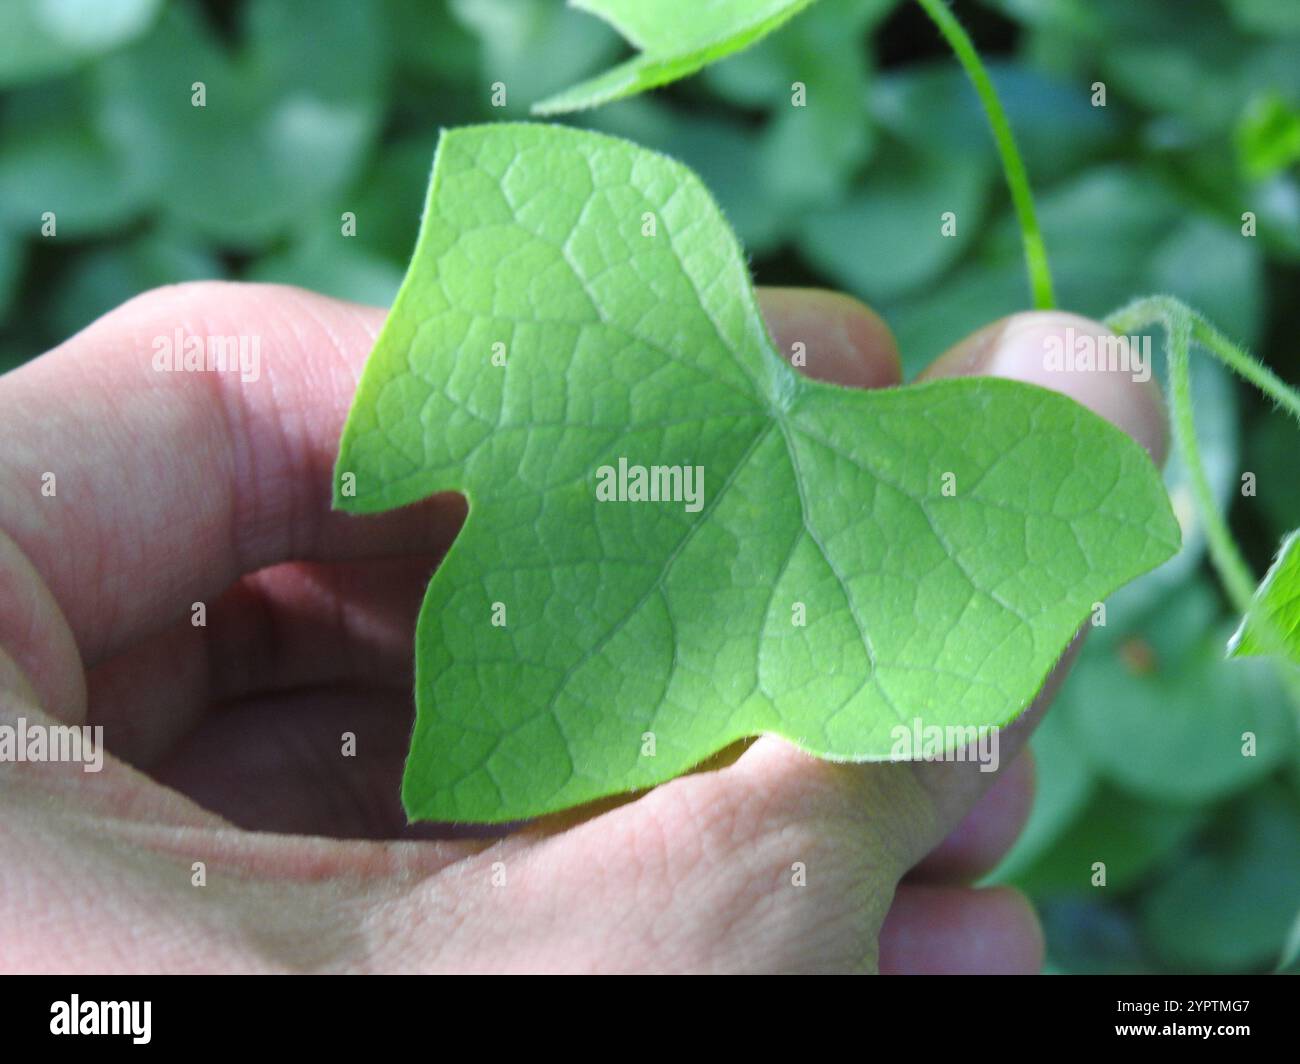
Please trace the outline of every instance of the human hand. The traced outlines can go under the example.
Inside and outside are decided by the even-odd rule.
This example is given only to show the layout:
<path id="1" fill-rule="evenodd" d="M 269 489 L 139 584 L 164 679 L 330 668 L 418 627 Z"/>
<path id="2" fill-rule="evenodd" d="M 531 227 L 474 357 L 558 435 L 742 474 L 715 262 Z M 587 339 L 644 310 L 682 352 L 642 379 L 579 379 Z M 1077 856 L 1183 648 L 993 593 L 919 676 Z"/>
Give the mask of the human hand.
<path id="1" fill-rule="evenodd" d="M 380 517 L 356 518 L 329 511 L 332 466 L 343 419 L 384 312 L 275 286 L 202 283 L 158 290 L 127 303 L 47 355 L 0 380 L 0 725 L 101 724 L 110 754 L 97 774 L 70 763 L 1 763 L 0 971 L 629 971 L 722 970 L 1037 971 L 1043 944 L 1032 909 L 1016 891 L 969 887 L 1010 845 L 1028 812 L 1033 774 L 1021 747 L 1039 707 L 1001 734 L 1000 770 L 985 774 L 975 762 L 848 765 L 817 761 L 776 738 L 761 738 L 649 793 L 519 826 L 502 837 L 470 837 L 462 828 L 406 826 L 396 795 L 411 719 L 411 632 L 428 577 L 464 519 L 464 501 L 450 494 Z M 931 375 L 990 373 L 1057 387 L 1123 427 L 1160 458 L 1164 421 L 1155 389 L 1118 374 L 1051 374 L 1041 367 L 1045 331 L 1097 332 L 1102 326 L 1065 314 L 1020 315 L 980 332 L 936 362 Z M 774 289 L 759 294 L 777 345 L 803 340 L 811 374 L 862 388 L 898 384 L 898 356 L 884 323 L 854 301 L 830 293 Z M 248 384 L 234 374 L 156 372 L 152 367 L 155 337 L 257 335 L 263 373 Z M 356 734 L 356 757 L 343 756 L 343 733 Z M 806 868 L 806 887 L 791 884 L 793 864 Z M 194 603 L 205 604 L 206 626 L 192 624 Z"/>

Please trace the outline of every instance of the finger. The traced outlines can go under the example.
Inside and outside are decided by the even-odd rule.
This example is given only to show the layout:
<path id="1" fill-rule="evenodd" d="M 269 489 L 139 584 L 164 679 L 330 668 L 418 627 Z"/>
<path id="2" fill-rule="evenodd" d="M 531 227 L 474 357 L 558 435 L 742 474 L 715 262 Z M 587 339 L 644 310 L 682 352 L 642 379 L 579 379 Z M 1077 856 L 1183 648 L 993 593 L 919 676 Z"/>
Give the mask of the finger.
<path id="1" fill-rule="evenodd" d="M 106 742 L 116 755 L 138 767 L 151 766 L 199 723 L 211 705 L 307 686 L 353 685 L 409 694 L 412 684 L 412 633 L 425 586 L 438 561 L 432 555 L 364 562 L 288 563 L 248 575 L 207 607 L 203 626 L 184 620 L 157 637 L 142 642 L 90 671 L 90 723 L 104 725 Z"/>
<path id="2" fill-rule="evenodd" d="M 331 472 L 337 440 L 361 367 L 384 313 L 280 286 L 204 283 L 159 290 L 127 303 L 51 353 L 0 379 L 0 405 L 6 425 L 5 466 L 0 472 L 0 521 L 45 580 L 70 624 L 85 664 L 92 666 L 188 612 L 192 602 L 213 599 L 243 574 L 288 559 L 338 560 L 444 549 L 457 530 L 465 508 L 459 496 L 445 495 L 399 512 L 362 520 L 330 511 Z M 236 374 L 159 372 L 152 366 L 156 338 L 242 336 L 260 345 L 259 377 L 246 383 Z M 41 495 L 45 471 L 55 475 L 53 495 Z"/>
<path id="3" fill-rule="evenodd" d="M 878 388 L 898 385 L 901 380 L 901 364 L 896 343 L 886 323 L 868 307 L 852 297 L 828 290 L 796 288 L 758 289 L 759 304 L 778 352 L 810 377 L 851 387 Z"/>
<path id="4" fill-rule="evenodd" d="M 211 714 L 150 772 L 155 779 L 244 830 L 348 839 L 446 838 L 499 835 L 502 831 L 458 830 L 446 825 L 425 824 L 410 828 L 400 802 L 400 782 L 413 716 L 409 692 L 336 686 L 330 688 L 248 699 Z"/>
<path id="5" fill-rule="evenodd" d="M 910 885 L 899 887 L 880 934 L 880 974 L 1036 974 L 1042 970 L 1044 950 L 1043 932 L 1032 907 L 1023 894 L 1010 888 L 976 888 Z"/>
<path id="6" fill-rule="evenodd" d="M 970 883 L 991 871 L 1012 847 L 1028 819 L 1034 796 L 1034 765 L 1031 750 L 1024 750 L 1007 768 L 952 831 L 906 877 L 906 882 L 947 883 Z"/>

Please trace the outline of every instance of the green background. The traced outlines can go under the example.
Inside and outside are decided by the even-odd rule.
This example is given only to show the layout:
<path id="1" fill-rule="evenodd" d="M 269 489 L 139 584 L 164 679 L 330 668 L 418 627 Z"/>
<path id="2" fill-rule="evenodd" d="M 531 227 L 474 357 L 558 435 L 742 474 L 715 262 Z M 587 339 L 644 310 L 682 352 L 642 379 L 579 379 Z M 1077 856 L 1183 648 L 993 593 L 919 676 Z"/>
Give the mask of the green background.
<path id="1" fill-rule="evenodd" d="M 608 27 L 553 0 L 249 0 L 242 2 L 15 0 L 0 6 L 0 370 L 39 354 L 133 294 L 164 283 L 211 276 L 281 281 L 380 305 L 392 300 L 411 250 L 438 127 L 526 116 L 528 104 L 620 59 L 627 49 Z M 1300 910 L 1300 756 L 1295 715 L 1265 664 L 1221 660 L 1233 620 L 1207 565 L 1182 474 L 1175 462 L 1167 474 L 1189 545 L 1180 557 L 1117 596 L 1035 739 L 1040 791 L 1026 835 L 993 878 L 1021 884 L 1041 905 L 1052 971 L 1267 971 L 1280 964 Z M 1137 295 L 1166 291 L 1190 302 L 1294 384 L 1300 376 L 1300 4 L 1293 0 L 957 0 L 955 7 L 989 61 L 1028 162 L 1063 307 L 1099 317 Z M 909 375 L 976 326 L 1029 304 L 1017 233 L 976 98 L 919 7 L 899 0 L 824 0 L 760 45 L 668 90 L 577 116 L 578 124 L 624 135 L 677 156 L 701 173 L 738 231 L 761 284 L 819 284 L 852 292 L 878 308 L 897 332 Z M 1300 524 L 1296 427 L 1201 358 L 1195 375 L 1198 423 L 1211 476 L 1259 573 L 1286 531 Z M 1257 757 L 1225 756 L 1248 730 L 1258 737 Z M 958 237 L 940 238 L 937 216 L 957 211 Z M 806 83 L 810 108 L 789 107 L 791 82 Z M 58 238 L 40 237 L 41 212 L 57 212 Z M 190 107 L 192 82 L 206 83 L 208 107 Z M 1242 237 L 1240 216 L 1257 213 L 1258 237 Z M 357 215 L 356 237 L 340 236 L 341 212 Z M 489 106 L 492 83 L 506 84 L 507 107 Z M 1255 473 L 1259 494 L 1241 497 L 1240 476 Z M 1093 83 L 1105 82 L 1108 106 L 1091 106 Z M 1107 886 L 1090 885 L 1095 861 L 1107 864 Z"/>

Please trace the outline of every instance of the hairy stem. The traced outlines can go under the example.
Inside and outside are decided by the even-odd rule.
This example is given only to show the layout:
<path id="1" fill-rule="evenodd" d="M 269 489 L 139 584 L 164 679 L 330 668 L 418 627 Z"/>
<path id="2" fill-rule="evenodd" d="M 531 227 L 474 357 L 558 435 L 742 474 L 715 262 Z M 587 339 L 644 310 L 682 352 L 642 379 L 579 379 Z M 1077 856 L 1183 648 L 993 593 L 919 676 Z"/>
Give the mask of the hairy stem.
<path id="1" fill-rule="evenodd" d="M 1256 581 L 1213 497 L 1196 436 L 1190 381 L 1190 348 L 1196 342 L 1241 377 L 1255 385 L 1300 421 L 1300 396 L 1269 369 L 1223 335 L 1194 310 L 1170 296 L 1154 296 L 1135 301 L 1106 318 L 1106 323 L 1119 334 L 1131 334 L 1158 323 L 1165 329 L 1170 381 L 1169 394 L 1175 444 L 1187 469 L 1194 498 L 1204 524 L 1210 556 L 1238 614 L 1250 614 Z M 1295 703 L 1300 707 L 1300 682 L 1293 671 L 1282 665 L 1279 654 L 1279 671 Z M 1283 644 L 1279 633 L 1267 631 L 1266 620 L 1258 618 L 1265 639 L 1275 643 L 1279 652 Z"/>
<path id="2" fill-rule="evenodd" d="M 917 0 L 946 39 L 977 91 L 991 127 L 1018 219 L 1035 308 L 1052 310 L 1055 306 L 1053 286 L 1045 245 L 1037 218 L 1027 173 L 1008 120 L 987 70 L 967 33 L 942 0 Z"/>

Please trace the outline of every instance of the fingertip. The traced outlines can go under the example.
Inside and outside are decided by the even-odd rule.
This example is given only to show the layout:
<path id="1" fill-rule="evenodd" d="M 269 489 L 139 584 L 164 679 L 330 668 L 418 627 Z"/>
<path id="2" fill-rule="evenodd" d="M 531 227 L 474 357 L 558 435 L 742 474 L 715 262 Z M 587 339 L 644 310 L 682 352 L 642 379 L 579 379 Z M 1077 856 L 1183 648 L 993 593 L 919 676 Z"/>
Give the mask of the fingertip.
<path id="1" fill-rule="evenodd" d="M 1034 311 L 1010 315 L 980 330 L 945 352 L 920 375 L 924 379 L 976 376 L 997 376 L 1038 385 L 1066 394 L 1125 431 L 1147 450 L 1157 464 L 1162 464 L 1167 452 L 1167 420 L 1159 387 L 1152 374 L 1149 345 L 1118 336 L 1104 324 L 1075 314 L 1057 311 Z"/>
<path id="2" fill-rule="evenodd" d="M 828 289 L 790 288 L 761 288 L 757 292 L 760 308 L 779 353 L 809 377 L 849 387 L 878 388 L 895 386 L 901 382 L 901 361 L 892 332 L 881 317 L 855 298 Z"/>
<path id="3" fill-rule="evenodd" d="M 882 974 L 1038 974 L 1042 969 L 1046 947 L 1042 928 L 1032 904 L 1022 892 L 1010 887 L 979 888 L 913 885 L 905 884 L 899 887 L 880 934 L 879 969 Z"/>

